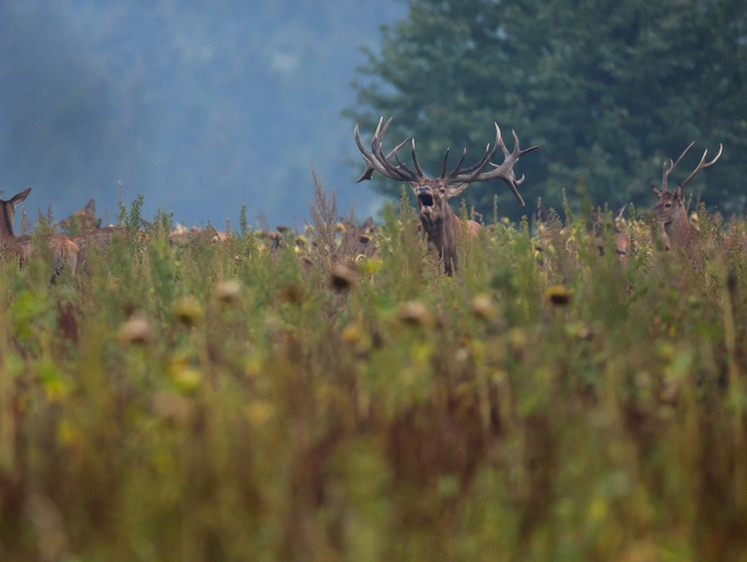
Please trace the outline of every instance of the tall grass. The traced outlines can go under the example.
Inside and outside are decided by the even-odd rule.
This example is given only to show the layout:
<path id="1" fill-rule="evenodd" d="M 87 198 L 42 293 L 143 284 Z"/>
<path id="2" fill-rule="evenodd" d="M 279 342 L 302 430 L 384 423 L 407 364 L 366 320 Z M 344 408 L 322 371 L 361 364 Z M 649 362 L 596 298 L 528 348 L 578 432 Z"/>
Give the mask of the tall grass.
<path id="1" fill-rule="evenodd" d="M 265 252 L 244 219 L 225 244 L 192 244 L 173 250 L 167 240 L 168 217 L 159 214 L 146 239 L 138 234 L 140 201 L 123 217 L 132 233 L 104 254 L 93 252 L 86 273 L 50 284 L 43 258 L 22 269 L 5 261 L 0 274 L 0 560 L 95 561 L 190 560 L 538 560 L 747 560 L 747 447 L 745 440 L 747 349 L 747 255 L 742 242 L 727 255 L 714 244 L 702 268 L 657 247 L 657 228 L 633 224 L 635 246 L 625 262 L 590 242 L 584 219 L 553 215 L 535 236 L 526 222 L 516 227 L 497 221 L 460 249 L 461 270 L 452 278 L 444 276 L 417 236 L 413 208 L 386 209 L 377 259 L 354 261 L 332 197 L 316 184 L 309 245 L 295 249 L 296 232 L 287 232 L 279 249 Z M 347 262 L 350 283 L 330 284 L 330 269 Z M 723 225 L 701 222 L 703 237 L 719 238 Z M 744 223 L 734 221 L 731 232 L 744 232 Z M 615 248 L 609 228 L 605 248 Z"/>

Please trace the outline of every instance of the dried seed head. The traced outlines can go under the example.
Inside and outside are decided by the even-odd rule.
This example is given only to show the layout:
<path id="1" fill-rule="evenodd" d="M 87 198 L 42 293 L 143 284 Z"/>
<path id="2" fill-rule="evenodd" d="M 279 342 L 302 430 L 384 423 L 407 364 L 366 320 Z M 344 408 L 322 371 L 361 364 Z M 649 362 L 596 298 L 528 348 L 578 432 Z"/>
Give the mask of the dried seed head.
<path id="1" fill-rule="evenodd" d="M 203 309 L 199 302 L 194 297 L 184 297 L 175 302 L 172 310 L 175 317 L 178 321 L 188 326 L 194 326 L 200 322 L 204 314 Z"/>
<path id="2" fill-rule="evenodd" d="M 336 227 L 336 231 L 340 234 L 344 234 L 346 232 L 346 228 L 344 224 L 340 223 L 337 223 Z"/>
<path id="3" fill-rule="evenodd" d="M 348 290 L 356 281 L 356 273 L 346 266 L 338 263 L 333 269 L 331 273 L 331 284 L 333 288 L 340 290 Z"/>
<path id="4" fill-rule="evenodd" d="M 526 333 L 522 330 L 518 328 L 512 328 L 508 333 L 508 340 L 509 344 L 514 352 L 519 353 L 523 352 L 526 348 L 528 344 L 528 338 Z"/>
<path id="5" fill-rule="evenodd" d="M 562 306 L 566 305 L 570 301 L 571 293 L 568 289 L 561 285 L 552 286 L 546 290 L 545 295 L 546 299 L 550 301 L 554 305 L 558 306 Z"/>
<path id="6" fill-rule="evenodd" d="M 221 301 L 228 304 L 234 304 L 240 301 L 241 297 L 241 285 L 239 281 L 235 279 L 231 279 L 217 284 L 215 290 L 215 296 Z"/>
<path id="7" fill-rule="evenodd" d="M 184 394 L 192 393 L 200 387 L 204 378 L 201 372 L 196 369 L 189 366 L 179 366 L 181 367 L 176 367 L 171 370 L 171 380 L 176 390 Z"/>
<path id="8" fill-rule="evenodd" d="M 278 225 L 276 228 L 278 232 L 283 233 L 284 233 L 290 230 L 290 229 L 288 226 L 284 225 Z"/>
<path id="9" fill-rule="evenodd" d="M 295 240 L 295 244 L 299 247 L 304 248 L 307 246 L 307 239 L 306 237 L 302 235 L 298 235 Z"/>
<path id="10" fill-rule="evenodd" d="M 167 391 L 161 391 L 154 394 L 152 401 L 152 409 L 157 416 L 168 423 L 175 425 L 184 425 L 189 419 L 191 412 L 190 404 L 184 397 L 176 393 Z"/>
<path id="11" fill-rule="evenodd" d="M 363 244 L 367 244 L 370 240 L 370 236 L 368 234 L 364 233 L 361 233 L 359 237 L 359 242 Z"/>
<path id="12" fill-rule="evenodd" d="M 478 318 L 482 320 L 488 320 L 496 315 L 496 306 L 491 296 L 487 294 L 480 294 L 473 298 L 470 304 L 470 308 L 473 314 Z"/>
<path id="13" fill-rule="evenodd" d="M 271 402 L 264 400 L 255 400 L 248 404 L 246 408 L 246 417 L 250 424 L 256 427 L 263 426 L 272 420 L 275 414 L 275 409 Z"/>
<path id="14" fill-rule="evenodd" d="M 416 301 L 409 301 L 402 304 L 399 311 L 399 316 L 401 321 L 407 324 L 425 326 L 431 324 L 431 316 L 427 308 L 423 303 Z"/>
<path id="15" fill-rule="evenodd" d="M 359 328 L 355 325 L 347 325 L 342 331 L 341 336 L 343 340 L 347 343 L 352 344 L 358 343 L 361 339 L 362 334 Z"/>
<path id="16" fill-rule="evenodd" d="M 281 293 L 281 299 L 285 302 L 293 304 L 298 304 L 302 302 L 304 296 L 303 289 L 299 285 L 293 284 L 289 284 L 282 288 Z"/>
<path id="17" fill-rule="evenodd" d="M 128 343 L 139 344 L 144 344 L 153 340 L 155 335 L 153 329 L 144 313 L 140 312 L 136 312 L 118 329 L 118 335 L 121 340 Z"/>

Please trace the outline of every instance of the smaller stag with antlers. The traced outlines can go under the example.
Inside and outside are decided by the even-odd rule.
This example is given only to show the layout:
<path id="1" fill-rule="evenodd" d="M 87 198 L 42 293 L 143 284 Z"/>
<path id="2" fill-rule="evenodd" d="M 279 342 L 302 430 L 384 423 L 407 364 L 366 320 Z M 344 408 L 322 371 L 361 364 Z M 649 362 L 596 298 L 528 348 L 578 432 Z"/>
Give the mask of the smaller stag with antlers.
<path id="1" fill-rule="evenodd" d="M 399 159 L 398 152 L 410 138 L 404 140 L 385 156 L 382 150 L 384 136 L 391 122 L 391 117 L 382 127 L 383 119 L 381 117 L 371 144 L 371 152 L 365 149 L 360 140 L 358 124 L 355 128 L 355 141 L 366 163 L 366 170 L 357 182 L 370 179 L 375 171 L 390 179 L 409 183 L 417 198 L 420 218 L 429 248 L 442 260 L 445 272 L 450 275 L 457 267 L 457 241 L 462 229 L 461 221 L 449 206 L 448 200 L 462 193 L 471 183 L 496 179 L 501 179 L 505 181 L 521 205 L 525 204 L 517 188 L 524 180 L 524 175 L 517 180 L 513 168 L 519 157 L 537 148 L 536 145 L 521 151 L 517 134 L 513 132 L 515 147 L 513 152 L 509 152 L 503 141 L 499 127 L 496 123 L 496 140 L 492 149 L 488 145 L 482 158 L 473 166 L 463 169 L 462 164 L 466 154 L 466 148 L 454 169 L 448 170 L 448 148 L 442 162 L 442 173 L 436 178 L 427 177 L 421 167 L 416 155 L 414 138 L 412 142 L 412 161 L 414 170 L 407 166 Z M 475 221 L 467 221 L 465 228 L 468 233 L 475 235 L 481 227 Z M 498 166 L 491 161 L 500 146 L 504 155 L 504 162 Z M 482 171 L 489 166 L 493 167 L 487 171 Z M 390 161 L 395 158 L 396 166 Z"/>
<path id="2" fill-rule="evenodd" d="M 699 171 L 714 164 L 722 154 L 723 147 L 720 143 L 719 153 L 710 162 L 706 162 L 707 149 L 703 154 L 699 164 L 689 176 L 673 190 L 669 191 L 667 187 L 668 176 L 692 146 L 694 141 L 683 152 L 674 163 L 670 158 L 668 168 L 666 161 L 663 166 L 663 175 L 661 188 L 652 185 L 653 190 L 659 199 L 653 208 L 652 217 L 658 223 L 663 225 L 671 248 L 683 251 L 692 260 L 694 256 L 694 251 L 697 244 L 699 232 L 696 227 L 692 225 L 687 214 L 683 189 Z"/>

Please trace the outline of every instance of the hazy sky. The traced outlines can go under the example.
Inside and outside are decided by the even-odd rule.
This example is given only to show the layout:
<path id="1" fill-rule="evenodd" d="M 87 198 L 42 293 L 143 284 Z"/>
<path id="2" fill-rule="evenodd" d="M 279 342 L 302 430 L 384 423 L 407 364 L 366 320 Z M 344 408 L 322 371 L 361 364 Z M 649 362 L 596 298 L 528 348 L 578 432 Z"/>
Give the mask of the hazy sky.
<path id="1" fill-rule="evenodd" d="M 380 200 L 368 187 L 353 183 L 360 171 L 348 163 L 361 160 L 353 140 L 353 124 L 339 113 L 355 101 L 350 82 L 355 76 L 354 67 L 365 60 L 358 46 L 378 47 L 379 26 L 404 16 L 406 6 L 397 0 L 275 0 L 108 2 L 97 0 L 3 0 L 0 4 L 0 183 L 5 199 L 29 186 L 34 189 L 24 205 L 32 216 L 51 205 L 58 219 L 95 198 L 100 217 L 108 207 L 112 220 L 117 208 L 121 180 L 126 204 L 141 192 L 145 197 L 145 218 L 161 207 L 174 212 L 176 221 L 224 226 L 226 217 L 236 223 L 243 203 L 253 224 L 264 214 L 272 225 L 308 218 L 307 203 L 312 194 L 311 163 L 325 186 L 335 187 L 342 212 L 348 209 L 355 195 L 357 216 L 371 214 Z"/>

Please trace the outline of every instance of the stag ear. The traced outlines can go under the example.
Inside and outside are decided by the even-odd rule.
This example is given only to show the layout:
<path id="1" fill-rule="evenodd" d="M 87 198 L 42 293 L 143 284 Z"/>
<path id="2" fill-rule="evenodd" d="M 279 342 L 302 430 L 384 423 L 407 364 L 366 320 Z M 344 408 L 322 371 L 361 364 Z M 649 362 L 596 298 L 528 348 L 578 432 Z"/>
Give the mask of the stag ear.
<path id="1" fill-rule="evenodd" d="M 449 185 L 446 187 L 446 191 L 445 195 L 447 200 L 448 199 L 459 195 L 471 184 L 467 183 L 462 183 L 455 186 Z"/>
<path id="2" fill-rule="evenodd" d="M 416 194 L 416 196 L 418 191 L 419 185 L 419 183 L 415 181 L 410 181 L 409 183 L 411 187 Z"/>
<path id="3" fill-rule="evenodd" d="M 15 209 L 17 205 L 23 202 L 27 197 L 31 190 L 31 188 L 27 188 L 27 189 L 17 194 L 8 201 L 12 206 L 13 209 Z"/>
<path id="4" fill-rule="evenodd" d="M 678 186 L 675 190 L 675 197 L 681 200 L 684 200 L 684 196 L 683 189 L 682 185 L 678 185 Z"/>
<path id="5" fill-rule="evenodd" d="M 652 189 L 658 198 L 661 198 L 662 194 L 662 190 L 653 184 L 651 185 Z"/>
<path id="6" fill-rule="evenodd" d="M 613 216 L 614 223 L 618 223 L 622 218 L 627 207 L 627 205 L 625 205 L 619 209 Z"/>

